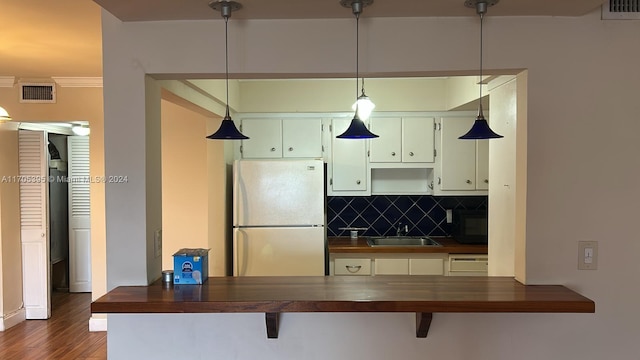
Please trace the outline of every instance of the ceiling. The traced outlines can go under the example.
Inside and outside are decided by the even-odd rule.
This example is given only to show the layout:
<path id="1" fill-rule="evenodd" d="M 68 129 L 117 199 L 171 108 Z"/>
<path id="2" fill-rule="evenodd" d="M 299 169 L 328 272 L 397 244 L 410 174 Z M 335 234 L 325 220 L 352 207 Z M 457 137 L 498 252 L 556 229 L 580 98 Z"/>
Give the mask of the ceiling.
<path id="1" fill-rule="evenodd" d="M 1 0 L 0 8 L 0 76 L 15 76 L 17 80 L 56 77 L 102 77 L 102 66 L 100 16 L 102 7 L 123 21 L 132 21 L 210 19 L 220 19 L 220 13 L 208 7 L 208 0 L 8 0 Z M 337 0 L 240 0 L 244 8 L 232 14 L 233 18 L 248 19 L 280 19 L 345 18 L 352 17 L 351 11 L 341 6 Z M 362 17 L 417 17 L 476 16 L 474 10 L 465 7 L 462 0 L 375 0 L 373 4 L 364 9 Z M 501 0 L 497 5 L 489 9 L 488 16 L 581 16 L 597 9 L 605 0 Z"/>
<path id="2" fill-rule="evenodd" d="M 208 7 L 209 0 L 93 0 L 122 21 L 176 20 L 186 20 L 220 18 L 220 13 Z M 243 4 L 243 9 L 231 17 L 243 19 L 316 19 L 353 17 L 351 11 L 341 6 L 339 0 L 236 0 Z M 436 17 L 459 16 L 475 16 L 475 11 L 464 6 L 464 0 L 374 0 L 373 4 L 363 10 L 362 17 Z M 486 13 L 495 16 L 582 16 L 599 7 L 606 0 L 502 0 Z"/>

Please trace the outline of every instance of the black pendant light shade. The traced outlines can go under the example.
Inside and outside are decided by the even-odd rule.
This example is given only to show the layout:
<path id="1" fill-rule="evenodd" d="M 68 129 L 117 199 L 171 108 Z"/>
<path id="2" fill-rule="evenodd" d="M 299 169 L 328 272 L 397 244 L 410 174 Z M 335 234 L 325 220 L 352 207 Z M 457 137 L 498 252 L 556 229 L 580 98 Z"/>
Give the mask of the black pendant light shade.
<path id="1" fill-rule="evenodd" d="M 346 131 L 335 137 L 343 139 L 361 139 L 378 138 L 379 136 L 369 131 L 369 130 L 363 122 L 359 117 L 356 109 L 356 113 L 349 126 Z"/>
<path id="2" fill-rule="evenodd" d="M 480 82 L 479 87 L 480 91 L 479 102 L 479 109 L 477 117 L 471 129 L 465 134 L 459 137 L 459 139 L 466 139 L 470 140 L 502 138 L 503 136 L 496 133 L 490 128 L 488 123 L 483 114 L 482 103 L 482 91 L 483 57 L 483 19 L 488 7 L 496 4 L 500 0 L 465 0 L 465 6 L 475 8 L 477 13 L 480 17 L 481 22 L 480 29 Z"/>
<path id="3" fill-rule="evenodd" d="M 207 139 L 222 140 L 239 140 L 250 139 L 241 133 L 237 128 L 228 113 L 228 106 L 227 108 L 227 113 L 223 119 L 218 130 L 212 134 L 206 137 Z"/>
<path id="4" fill-rule="evenodd" d="M 482 116 L 478 116 L 474 122 L 471 129 L 465 134 L 459 137 L 459 139 L 465 139 L 474 140 L 483 139 L 502 138 L 503 136 L 498 134 L 491 130 L 486 119 Z"/>
<path id="5" fill-rule="evenodd" d="M 240 3 L 233 1 L 220 0 L 218 1 L 212 1 L 208 4 L 212 9 L 221 11 L 220 12 L 225 21 L 225 61 L 226 83 L 226 114 L 222 121 L 218 130 L 212 134 L 206 137 L 207 139 L 220 140 L 241 140 L 250 139 L 238 130 L 229 114 L 229 93 L 228 48 L 228 20 L 231 15 L 232 11 L 237 11 L 243 7 Z"/>

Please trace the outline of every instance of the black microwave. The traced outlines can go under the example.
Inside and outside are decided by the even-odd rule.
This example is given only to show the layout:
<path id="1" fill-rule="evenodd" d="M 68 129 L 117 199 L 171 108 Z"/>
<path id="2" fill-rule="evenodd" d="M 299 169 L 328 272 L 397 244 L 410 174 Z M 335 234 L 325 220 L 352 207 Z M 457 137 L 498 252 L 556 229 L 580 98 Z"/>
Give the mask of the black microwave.
<path id="1" fill-rule="evenodd" d="M 473 210 L 463 209 L 453 209 L 452 228 L 452 237 L 458 242 L 464 244 L 488 244 L 488 218 L 486 209 Z"/>

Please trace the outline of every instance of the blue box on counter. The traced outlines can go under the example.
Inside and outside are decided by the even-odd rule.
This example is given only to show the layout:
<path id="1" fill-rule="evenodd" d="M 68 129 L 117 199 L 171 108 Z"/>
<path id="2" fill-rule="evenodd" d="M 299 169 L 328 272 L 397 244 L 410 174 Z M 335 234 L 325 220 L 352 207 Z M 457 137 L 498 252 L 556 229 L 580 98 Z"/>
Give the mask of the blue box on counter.
<path id="1" fill-rule="evenodd" d="M 195 248 L 183 248 L 173 254 L 174 262 L 174 276 L 173 283 L 177 285 L 188 284 L 201 284 L 207 280 L 208 276 L 208 255 L 209 249 Z"/>

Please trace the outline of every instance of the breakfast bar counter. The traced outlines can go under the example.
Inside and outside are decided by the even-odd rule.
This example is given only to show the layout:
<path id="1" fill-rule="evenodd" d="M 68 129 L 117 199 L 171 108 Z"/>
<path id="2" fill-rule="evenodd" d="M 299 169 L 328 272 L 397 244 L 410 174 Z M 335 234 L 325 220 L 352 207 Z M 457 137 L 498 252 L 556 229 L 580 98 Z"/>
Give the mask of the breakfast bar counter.
<path id="1" fill-rule="evenodd" d="M 531 313 L 595 313 L 595 302 L 561 285 L 524 285 L 510 277 L 456 277 L 434 276 L 365 276 L 359 277 L 316 276 L 312 277 L 211 277 L 202 285 L 182 285 L 168 286 L 157 282 L 149 286 L 121 286 L 112 290 L 91 304 L 92 313 L 124 314 L 183 313 L 265 313 L 267 338 L 278 338 L 279 313 L 322 312 L 409 312 L 416 313 L 416 337 L 426 337 L 431 323 L 433 313 L 504 313 L 508 312 Z"/>

